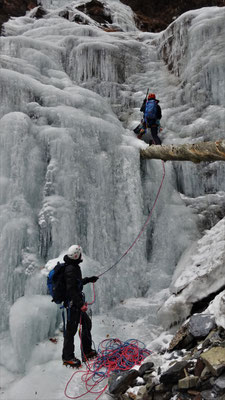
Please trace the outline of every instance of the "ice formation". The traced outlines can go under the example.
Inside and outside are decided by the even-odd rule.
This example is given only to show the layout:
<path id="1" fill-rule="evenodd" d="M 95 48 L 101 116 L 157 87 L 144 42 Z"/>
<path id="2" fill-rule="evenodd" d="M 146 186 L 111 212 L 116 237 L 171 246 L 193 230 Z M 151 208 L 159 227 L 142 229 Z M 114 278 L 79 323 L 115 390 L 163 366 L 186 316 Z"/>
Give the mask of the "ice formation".
<path id="1" fill-rule="evenodd" d="M 43 19 L 35 19 L 33 10 L 24 17 L 12 19 L 4 26 L 4 37 L 0 38 L 1 57 L 0 62 L 0 152 L 1 162 L 0 193 L 1 205 L 0 230 L 1 234 L 0 251 L 1 328 L 6 349 L 8 329 L 11 333 L 12 349 L 19 361 L 18 371 L 24 370 L 35 343 L 47 338 L 57 324 L 58 315 L 46 294 L 45 277 L 41 270 L 48 261 L 62 256 L 72 243 L 80 242 L 85 254 L 84 273 L 101 273 L 113 264 L 127 249 L 138 234 L 152 207 L 162 176 L 162 165 L 160 161 L 140 161 L 139 148 L 144 145 L 137 140 L 132 130 L 141 118 L 140 107 L 147 88 L 156 93 L 163 111 L 161 139 L 166 143 L 178 143 L 225 138 L 224 53 L 225 8 L 211 7 L 186 13 L 171 24 L 164 32 L 157 34 L 139 32 L 135 26 L 131 10 L 116 0 L 103 1 L 112 16 L 113 28 L 120 27 L 120 31 L 108 32 L 88 17 L 88 25 L 83 25 L 73 21 L 77 6 L 85 1 L 42 0 L 42 4 L 49 11 Z M 141 238 L 117 268 L 105 275 L 98 283 L 95 313 L 102 313 L 115 307 L 113 315 L 129 322 L 143 317 L 143 322 L 157 328 L 156 311 L 165 299 L 169 302 L 169 288 L 177 265 L 173 286 L 185 290 L 177 274 L 197 260 L 199 251 L 206 246 L 208 253 L 215 246 L 218 263 L 213 261 L 213 290 L 218 288 L 216 281 L 224 265 L 224 163 L 219 162 L 199 164 L 166 162 L 166 179 L 150 223 Z M 174 293 L 175 308 L 167 306 L 165 322 L 182 320 L 184 296 L 181 303 Z M 197 288 L 191 278 L 186 291 L 190 297 Z M 6 352 L 1 352 L 1 361 L 10 370 L 12 366 L 5 356 Z M 207 279 L 201 283 L 201 297 L 208 288 Z M 71 17 L 67 20 L 60 15 L 66 7 Z M 30 327 L 24 338 L 22 321 Z M 148 315 L 143 304 L 143 296 L 147 297 Z M 205 271 L 212 266 L 202 262 Z M 216 217 L 207 217 L 216 210 Z M 12 379 L 8 372 L 6 381 Z M 191 308 L 187 305 L 186 316 Z"/>

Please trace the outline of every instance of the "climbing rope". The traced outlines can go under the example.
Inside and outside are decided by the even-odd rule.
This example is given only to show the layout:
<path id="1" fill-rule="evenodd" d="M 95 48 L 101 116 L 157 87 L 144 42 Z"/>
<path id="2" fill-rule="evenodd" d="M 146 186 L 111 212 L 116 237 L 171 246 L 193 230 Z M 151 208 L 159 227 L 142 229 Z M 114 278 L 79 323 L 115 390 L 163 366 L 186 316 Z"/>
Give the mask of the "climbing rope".
<path id="1" fill-rule="evenodd" d="M 108 384 L 99 390 L 97 390 L 97 386 L 110 376 L 114 372 L 128 371 L 136 365 L 140 365 L 145 358 L 151 354 L 150 350 L 146 349 L 143 343 L 135 339 L 131 339 L 123 342 L 118 339 L 106 339 L 99 344 L 96 360 L 90 362 L 86 359 L 85 363 L 87 368 L 86 372 L 79 370 L 74 372 L 66 385 L 64 392 L 66 397 L 72 400 L 80 399 L 88 393 L 97 395 L 96 400 L 100 398 L 102 394 L 106 391 Z M 140 231 L 132 243 L 116 262 L 102 273 L 97 276 L 100 277 L 113 268 L 117 266 L 133 247 L 141 236 L 145 229 L 151 217 L 159 197 L 165 177 L 165 166 L 162 160 L 163 171 L 163 175 L 151 210 L 147 218 Z M 74 397 L 67 394 L 68 388 L 74 376 L 79 373 L 82 374 L 81 380 L 85 383 L 86 392 L 80 395 Z M 91 305 L 95 302 L 95 287 L 93 282 L 94 300 L 86 304 Z M 81 347 L 81 354 L 82 352 L 81 331 L 81 327 L 79 331 Z M 80 321 L 80 327 L 82 326 L 81 319 Z"/>
<path id="2" fill-rule="evenodd" d="M 97 395 L 96 400 L 104 393 L 107 388 L 108 384 L 104 385 L 101 389 L 97 390 L 97 386 L 110 376 L 113 372 L 118 373 L 122 371 L 128 371 L 136 365 L 140 365 L 145 358 L 151 354 L 150 350 L 146 349 L 144 343 L 135 339 L 130 339 L 124 342 L 123 342 L 116 338 L 114 339 L 108 339 L 104 340 L 99 344 L 97 357 L 91 362 L 86 361 L 87 370 L 85 371 L 79 370 L 75 371 L 67 383 L 64 393 L 67 398 L 75 400 L 83 397 L 88 393 Z M 76 374 L 82 374 L 81 379 L 85 384 L 86 392 L 77 396 L 71 396 L 67 393 L 69 385 Z"/>
<path id="3" fill-rule="evenodd" d="M 153 212 L 159 197 L 162 187 L 165 177 L 165 168 L 164 161 L 161 160 L 163 168 L 163 175 L 157 192 L 156 197 L 151 210 L 146 221 L 145 222 L 140 231 L 132 243 L 129 247 L 114 264 L 107 269 L 105 271 L 98 275 L 98 277 L 100 277 L 113 268 L 117 266 L 120 262 L 128 253 L 133 247 L 139 239 L 144 231 L 147 225 L 148 224 Z"/>

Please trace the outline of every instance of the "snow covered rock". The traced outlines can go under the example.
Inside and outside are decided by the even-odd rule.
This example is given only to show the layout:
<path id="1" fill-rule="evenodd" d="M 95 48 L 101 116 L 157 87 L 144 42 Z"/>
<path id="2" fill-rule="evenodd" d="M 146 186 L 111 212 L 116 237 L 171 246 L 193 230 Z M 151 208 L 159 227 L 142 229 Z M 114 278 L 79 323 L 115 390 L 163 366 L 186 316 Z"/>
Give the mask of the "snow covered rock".
<path id="1" fill-rule="evenodd" d="M 190 315 L 193 304 L 205 298 L 210 294 L 217 292 L 225 286 L 225 277 L 224 273 L 225 257 L 225 239 L 224 235 L 225 223 L 225 217 L 212 228 L 206 232 L 204 236 L 188 250 L 184 254 L 181 258 L 176 268 L 170 289 L 173 294 L 169 297 L 159 310 L 159 318 L 165 326 L 170 326 L 176 323 L 184 320 Z M 223 307 L 221 302 L 222 309 Z"/>
<path id="2" fill-rule="evenodd" d="M 207 311 L 211 313 L 215 316 L 215 320 L 217 325 L 224 328 L 225 330 L 225 290 L 224 290 L 217 296 L 215 298 L 211 303 L 206 311 Z"/>

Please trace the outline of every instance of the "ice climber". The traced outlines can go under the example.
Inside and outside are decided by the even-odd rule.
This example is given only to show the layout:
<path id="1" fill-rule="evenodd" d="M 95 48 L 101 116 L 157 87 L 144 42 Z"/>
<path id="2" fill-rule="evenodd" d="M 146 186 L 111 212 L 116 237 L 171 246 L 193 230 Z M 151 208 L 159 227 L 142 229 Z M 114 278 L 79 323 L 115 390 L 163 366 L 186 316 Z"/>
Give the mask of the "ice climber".
<path id="1" fill-rule="evenodd" d="M 141 130 L 138 136 L 139 140 L 142 137 L 148 127 L 151 131 L 152 140 L 152 144 L 161 145 L 161 141 L 158 135 L 160 128 L 160 120 L 162 116 L 161 108 L 158 103 L 159 103 L 159 99 L 158 101 L 154 93 L 150 93 L 147 98 L 145 98 L 140 109 L 141 112 L 143 112 L 144 118 L 143 118 L 145 126 L 145 130 Z"/>
<path id="2" fill-rule="evenodd" d="M 99 280 L 97 276 L 82 278 L 81 268 L 79 264 L 82 262 L 82 248 L 78 245 L 72 245 L 68 250 L 67 254 L 64 256 L 65 268 L 64 276 L 66 289 L 66 298 L 68 299 L 67 314 L 67 322 L 64 335 L 64 340 L 62 357 L 64 365 L 69 365 L 73 367 L 78 367 L 81 365 L 81 361 L 75 357 L 74 352 L 75 348 L 74 343 L 74 337 L 77 331 L 80 320 L 82 325 L 81 336 L 82 360 L 91 359 L 97 355 L 96 351 L 92 349 L 92 338 L 91 333 L 92 323 L 90 318 L 86 312 L 87 310 L 87 303 L 85 303 L 85 298 L 83 292 L 83 285 L 91 282 L 93 283 Z"/>

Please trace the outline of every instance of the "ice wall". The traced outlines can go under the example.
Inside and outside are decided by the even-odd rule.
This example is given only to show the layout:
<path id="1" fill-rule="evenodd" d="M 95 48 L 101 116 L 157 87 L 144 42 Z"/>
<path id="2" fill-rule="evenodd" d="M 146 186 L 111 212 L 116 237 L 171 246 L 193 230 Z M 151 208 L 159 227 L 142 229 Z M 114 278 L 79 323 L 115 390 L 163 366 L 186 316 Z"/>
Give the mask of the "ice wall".
<path id="1" fill-rule="evenodd" d="M 181 16 L 162 33 L 159 39 L 159 51 L 169 69 L 177 78 L 178 85 L 176 93 L 172 97 L 171 102 L 173 106 L 167 115 L 168 143 L 180 141 L 178 143 L 202 141 L 212 141 L 225 138 L 225 87 L 224 83 L 225 69 L 225 48 L 224 44 L 225 30 L 225 8 L 209 7 L 198 10 L 188 12 Z M 177 163 L 176 168 L 178 179 L 179 191 L 193 197 L 216 192 L 225 189 L 225 182 L 224 178 L 225 168 L 224 163 L 201 163 L 198 167 L 188 163 Z"/>
<path id="2" fill-rule="evenodd" d="M 178 76 L 170 74 L 160 58 L 164 47 L 172 41 L 176 50 L 170 53 L 175 66 L 180 53 L 188 53 L 187 43 L 196 36 L 200 49 L 204 39 L 204 22 L 197 31 L 197 23 L 208 11 L 189 13 L 173 24 L 176 34 L 171 40 L 170 27 L 163 34 L 139 33 L 134 27 L 131 12 L 118 1 L 106 2 L 117 24 L 121 23 L 121 32 L 106 32 L 94 22 L 84 26 L 71 21 L 78 1 L 72 3 L 49 1 L 42 4 L 49 9 L 45 18 L 37 20 L 31 14 L 9 21 L 5 26 L 5 37 L 0 38 L 0 91 L 2 100 L 0 106 L 0 142 L 1 176 L 0 180 L 1 216 L 0 221 L 1 243 L 0 287 L 2 308 L 2 329 L 6 328 L 11 305 L 16 301 L 14 310 L 21 305 L 20 297 L 46 293 L 39 269 L 50 259 L 56 258 L 73 243 L 80 242 L 88 259 L 87 272 L 98 273 L 110 267 L 132 243 L 150 212 L 163 175 L 161 161 L 140 162 L 139 153 L 140 144 L 132 132 L 132 125 L 141 119 L 139 108 L 148 87 L 159 97 L 163 112 L 162 124 L 163 128 L 162 138 L 165 143 L 201 140 L 206 127 L 214 128 L 214 138 L 223 135 L 222 127 L 224 107 L 219 96 L 215 102 L 216 89 L 211 97 L 201 63 L 184 60 Z M 221 163 L 209 163 L 197 166 L 166 163 L 166 179 L 150 223 L 140 240 L 117 268 L 107 274 L 99 281 L 95 311 L 103 311 L 131 297 L 148 296 L 155 299 L 159 291 L 168 288 L 175 268 L 183 252 L 201 236 L 196 211 L 185 205 L 189 202 L 178 191 L 194 198 L 200 194 L 222 191 L 224 168 Z M 223 29 L 218 16 L 224 14 L 224 9 L 214 10 L 213 22 Z M 65 5 L 70 10 L 71 19 L 67 20 L 60 16 Z M 205 90 L 213 100 L 206 103 L 204 94 L 198 97 L 199 90 Z M 155 319 L 157 302 L 148 314 Z M 213 75 L 211 88 L 215 88 L 217 75 Z M 194 84 L 188 89 L 188 82 L 194 80 L 201 86 Z M 47 329 L 43 329 L 43 334 L 38 340 L 49 334 Z M 197 99 L 197 111 L 194 107 L 192 99 Z M 10 322 L 13 326 L 15 312 Z M 124 319 L 130 317 L 124 312 Z"/>
<path id="3" fill-rule="evenodd" d="M 88 256 L 102 263 L 106 268 L 126 250 L 143 223 L 142 194 L 138 149 L 130 145 L 125 131 L 106 100 L 93 91 L 78 86 L 80 82 L 90 80 L 93 88 L 96 80 L 106 85 L 120 84 L 119 69 L 123 72 L 123 82 L 129 72 L 122 71 L 121 62 L 122 56 L 115 56 L 117 51 L 130 59 L 131 68 L 135 69 L 136 57 L 129 54 L 134 45 L 134 40 L 128 40 L 125 46 L 119 37 L 113 39 L 103 31 L 96 31 L 96 26 L 83 27 L 59 17 L 56 12 L 50 13 L 41 21 L 28 16 L 9 22 L 5 29 L 5 36 L 0 39 L 1 54 L 0 89 L 2 100 L 0 110 L 1 146 L 1 218 L 0 222 L 1 238 L 1 299 L 3 306 L 2 328 L 6 327 L 11 304 L 24 294 L 27 278 L 32 271 L 37 270 L 50 258 L 54 258 L 72 243 L 79 242 Z M 141 292 L 141 285 L 137 278 L 136 264 L 145 264 L 145 244 L 140 241 L 134 253 L 123 262 L 123 269 L 129 266 L 131 286 L 135 296 Z M 111 297 L 105 296 L 102 307 L 108 307 L 123 296 L 128 296 L 130 291 L 124 280 L 118 289 L 115 285 Z M 107 294 L 111 277 L 110 273 L 103 285 L 102 295 Z M 81 48 L 87 48 L 87 52 L 79 53 Z M 120 275 L 116 271 L 115 280 Z"/>

